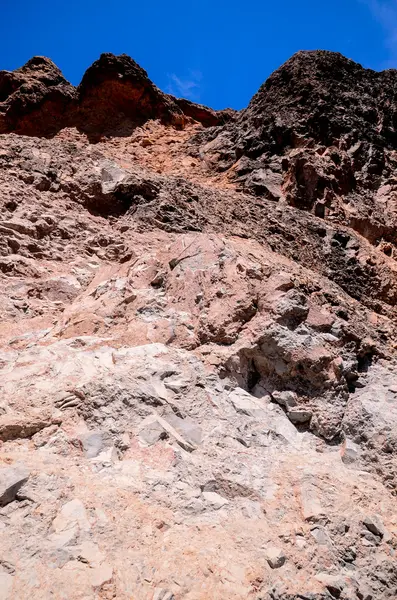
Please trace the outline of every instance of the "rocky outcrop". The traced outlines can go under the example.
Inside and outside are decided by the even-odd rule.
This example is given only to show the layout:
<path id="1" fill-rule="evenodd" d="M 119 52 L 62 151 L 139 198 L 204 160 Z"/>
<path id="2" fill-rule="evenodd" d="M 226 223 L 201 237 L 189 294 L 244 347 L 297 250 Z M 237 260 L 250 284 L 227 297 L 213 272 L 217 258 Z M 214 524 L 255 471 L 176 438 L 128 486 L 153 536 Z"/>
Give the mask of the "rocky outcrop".
<path id="1" fill-rule="evenodd" d="M 11 131 L 28 135 L 51 135 L 66 126 L 69 122 L 69 112 L 76 98 L 75 88 L 64 78 L 61 72 L 51 60 L 44 57 L 36 56 L 30 60 L 22 67 L 13 72 L 5 71 L 0 71 L 0 133 Z"/>
<path id="2" fill-rule="evenodd" d="M 84 131 L 91 134 L 114 133 L 119 129 L 139 125 L 150 119 L 159 119 L 161 122 L 171 124 L 177 127 L 183 127 L 185 120 L 183 112 L 171 98 L 159 90 L 150 80 L 146 72 L 134 61 L 127 55 L 114 56 L 108 53 L 101 56 L 85 73 L 77 90 L 78 106 L 76 119 L 79 127 Z"/>
<path id="3" fill-rule="evenodd" d="M 231 110 L 215 111 L 187 100 L 175 98 L 160 91 L 150 80 L 145 70 L 127 55 L 116 56 L 107 52 L 91 65 L 85 73 L 79 86 L 75 88 L 63 76 L 61 72 L 50 59 L 38 56 L 31 59 L 23 67 L 12 72 L 0 70 L 0 133 L 13 132 L 25 135 L 51 136 L 66 127 L 76 127 L 80 131 L 99 139 L 103 135 L 129 135 L 133 129 L 151 119 L 155 119 L 178 128 L 183 128 L 189 120 L 197 121 L 207 127 L 226 123 L 234 118 L 236 112 Z"/>
<path id="4" fill-rule="evenodd" d="M 244 599 L 261 600 L 395 599 L 397 592 L 394 557 L 397 546 L 396 497 L 396 319 L 397 273 L 394 255 L 393 195 L 394 159 L 392 105 L 393 71 L 377 75 L 333 53 L 299 53 L 273 74 L 241 114 L 214 110 L 163 94 L 131 58 L 101 55 L 74 90 L 48 59 L 33 59 L 21 70 L 1 75 L 0 187 L 0 531 L 0 597 L 34 600 L 53 597 L 164 600 Z"/>
<path id="5" fill-rule="evenodd" d="M 394 179 L 397 130 L 395 92 L 397 77 L 395 69 L 379 73 L 364 68 L 339 54 L 325 51 L 311 51 L 298 53 L 271 75 L 234 123 L 221 130 L 212 130 L 199 136 L 199 145 L 214 169 L 230 170 L 230 176 L 248 192 L 283 202 L 309 212 L 321 218 L 346 225 L 359 233 L 390 255 L 395 245 Z"/>

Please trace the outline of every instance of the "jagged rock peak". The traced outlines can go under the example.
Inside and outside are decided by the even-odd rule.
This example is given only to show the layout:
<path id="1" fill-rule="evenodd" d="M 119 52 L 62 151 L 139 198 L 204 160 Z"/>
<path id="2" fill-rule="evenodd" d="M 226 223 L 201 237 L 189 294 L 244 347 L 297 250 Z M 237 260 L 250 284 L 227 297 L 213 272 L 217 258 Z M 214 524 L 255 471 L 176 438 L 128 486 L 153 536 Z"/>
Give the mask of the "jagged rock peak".
<path id="1" fill-rule="evenodd" d="M 234 118 L 234 111 L 215 111 L 206 107 L 163 93 L 149 78 L 147 72 L 126 54 L 116 56 L 110 53 L 104 53 L 86 71 L 77 89 L 65 79 L 61 71 L 49 58 L 36 56 L 29 60 L 25 65 L 14 71 L 0 71 L 0 133 L 14 132 L 27 135 L 42 136 L 51 136 L 66 127 L 75 127 L 95 138 L 104 134 L 117 135 L 125 135 L 148 120 L 155 119 L 178 128 L 183 128 L 188 121 L 194 120 L 200 122 L 205 126 L 219 125 Z"/>

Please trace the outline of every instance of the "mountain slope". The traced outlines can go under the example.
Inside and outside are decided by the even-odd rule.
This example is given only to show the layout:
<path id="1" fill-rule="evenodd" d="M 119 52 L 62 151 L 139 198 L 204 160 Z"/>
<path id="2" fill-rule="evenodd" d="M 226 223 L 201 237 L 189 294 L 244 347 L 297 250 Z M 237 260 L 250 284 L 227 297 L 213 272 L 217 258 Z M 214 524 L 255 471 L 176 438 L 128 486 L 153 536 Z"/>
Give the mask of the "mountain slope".
<path id="1" fill-rule="evenodd" d="M 244 111 L 216 111 L 162 93 L 130 57 L 105 54 L 88 69 L 77 89 L 68 83 L 51 60 L 37 56 L 16 72 L 0 72 L 0 376 L 0 529 L 0 586 L 4 598 L 104 598 L 156 600 L 243 599 L 393 599 L 397 593 L 395 558 L 397 526 L 395 514 L 397 428 L 395 206 L 395 71 L 373 73 L 335 53 L 299 52 L 266 81 Z"/>

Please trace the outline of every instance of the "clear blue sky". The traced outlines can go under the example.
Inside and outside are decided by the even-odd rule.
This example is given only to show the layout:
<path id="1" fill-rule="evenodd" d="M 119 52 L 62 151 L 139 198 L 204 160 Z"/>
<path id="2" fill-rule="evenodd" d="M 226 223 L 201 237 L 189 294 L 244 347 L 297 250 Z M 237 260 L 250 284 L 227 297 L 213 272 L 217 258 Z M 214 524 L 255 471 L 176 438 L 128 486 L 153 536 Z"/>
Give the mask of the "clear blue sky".
<path id="1" fill-rule="evenodd" d="M 32 55 L 46 55 L 54 61 L 73 84 L 78 84 L 84 71 L 102 52 L 127 53 L 146 69 L 154 82 L 165 91 L 190 98 L 216 108 L 226 107 L 243 108 L 270 73 L 299 49 L 326 49 L 338 51 L 368 67 L 379 69 L 397 66 L 397 0 L 199 0 L 112 0 L 0 0 L 0 69 L 13 69 L 23 65 Z"/>

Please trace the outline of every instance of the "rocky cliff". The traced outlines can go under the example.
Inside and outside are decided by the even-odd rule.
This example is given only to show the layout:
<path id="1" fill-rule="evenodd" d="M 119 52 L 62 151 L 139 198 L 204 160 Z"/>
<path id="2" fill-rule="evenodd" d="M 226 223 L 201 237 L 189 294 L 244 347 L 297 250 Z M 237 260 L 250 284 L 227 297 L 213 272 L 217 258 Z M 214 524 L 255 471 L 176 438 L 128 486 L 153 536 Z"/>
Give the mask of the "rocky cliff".
<path id="1" fill-rule="evenodd" d="M 0 582 L 0 599 L 237 600 L 377 600 L 397 598 L 397 489 L 396 249 L 397 197 L 397 71 L 372 72 L 334 52 L 299 52 L 269 77 L 244 111 L 217 111 L 162 93 L 129 56 L 102 55 L 86 72 L 78 88 L 70 85 L 49 58 L 35 57 L 15 72 L 0 71 Z"/>

